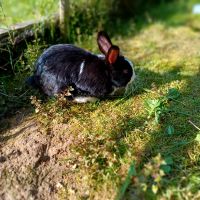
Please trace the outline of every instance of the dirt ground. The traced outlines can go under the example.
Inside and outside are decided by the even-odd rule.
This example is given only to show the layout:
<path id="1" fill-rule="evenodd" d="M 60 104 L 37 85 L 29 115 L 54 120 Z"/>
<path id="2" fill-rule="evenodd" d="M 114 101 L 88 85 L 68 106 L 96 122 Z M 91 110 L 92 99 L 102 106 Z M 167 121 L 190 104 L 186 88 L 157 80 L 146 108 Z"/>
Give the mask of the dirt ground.
<path id="1" fill-rule="evenodd" d="M 44 199 L 57 199 L 58 190 L 63 187 L 62 177 L 67 168 L 66 163 L 62 161 L 69 149 L 72 139 L 69 134 L 63 134 L 59 131 L 61 127 L 57 126 L 47 134 L 44 134 L 41 130 L 41 126 L 35 119 L 28 117 L 24 120 L 19 114 L 12 119 L 11 129 L 1 133 L 0 140 L 0 189 L 0 199 L 3 200 Z M 62 124 L 62 130 L 67 129 L 67 125 Z"/>

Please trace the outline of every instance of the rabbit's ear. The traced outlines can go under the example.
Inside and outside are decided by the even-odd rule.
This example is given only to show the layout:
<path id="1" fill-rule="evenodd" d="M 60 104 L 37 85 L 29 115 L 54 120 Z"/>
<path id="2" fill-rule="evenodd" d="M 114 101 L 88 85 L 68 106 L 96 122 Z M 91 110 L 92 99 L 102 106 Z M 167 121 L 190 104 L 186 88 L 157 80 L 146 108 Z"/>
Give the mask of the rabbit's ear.
<path id="1" fill-rule="evenodd" d="M 97 38 L 97 42 L 100 50 L 104 55 L 108 55 L 107 54 L 109 50 L 112 45 L 112 43 L 109 37 L 106 32 L 102 31 L 101 30 L 98 34 Z"/>
<path id="2" fill-rule="evenodd" d="M 119 53 L 120 51 L 118 46 L 112 45 L 114 46 L 111 46 L 106 56 L 106 59 L 109 64 L 114 64 L 116 61 L 119 55 Z"/>

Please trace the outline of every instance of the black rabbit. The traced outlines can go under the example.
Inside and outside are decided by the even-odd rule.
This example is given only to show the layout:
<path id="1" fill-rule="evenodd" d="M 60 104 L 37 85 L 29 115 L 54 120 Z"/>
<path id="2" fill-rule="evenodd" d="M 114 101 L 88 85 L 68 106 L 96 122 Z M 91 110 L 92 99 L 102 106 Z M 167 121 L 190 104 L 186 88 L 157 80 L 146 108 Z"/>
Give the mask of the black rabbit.
<path id="1" fill-rule="evenodd" d="M 118 91 L 125 88 L 135 77 L 132 63 L 121 55 L 120 56 L 120 51 L 118 46 L 113 45 L 107 34 L 102 31 L 98 33 L 97 41 L 99 48 L 103 55 L 97 55 L 70 44 L 60 44 L 49 47 L 37 60 L 35 66 L 36 68 L 33 76 L 29 78 L 29 82 L 38 87 L 46 94 L 49 96 L 64 92 L 70 85 L 74 89 L 71 93 L 74 101 L 81 103 L 89 101 L 94 101 L 99 98 L 103 98 L 109 95 L 114 95 Z"/>

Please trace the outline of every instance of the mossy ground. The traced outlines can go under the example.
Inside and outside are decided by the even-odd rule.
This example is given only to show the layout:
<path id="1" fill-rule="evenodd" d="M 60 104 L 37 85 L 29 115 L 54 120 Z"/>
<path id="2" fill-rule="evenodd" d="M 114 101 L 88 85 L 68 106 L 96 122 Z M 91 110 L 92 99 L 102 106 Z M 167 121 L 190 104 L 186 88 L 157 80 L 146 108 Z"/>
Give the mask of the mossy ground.
<path id="1" fill-rule="evenodd" d="M 60 161 L 67 169 L 63 171 L 62 184 L 59 188 L 58 195 L 60 199 L 114 199 L 120 192 L 128 173 L 131 164 L 134 163 L 136 174 L 132 177 L 124 195 L 124 199 L 199 199 L 200 171 L 200 143 L 194 139 L 199 134 L 200 120 L 200 54 L 199 17 L 191 14 L 191 3 L 180 3 L 175 2 L 149 11 L 149 13 L 143 20 L 119 22 L 115 28 L 117 32 L 112 39 L 122 50 L 124 55 L 134 62 L 137 79 L 130 89 L 131 91 L 128 96 L 105 100 L 94 103 L 82 104 L 75 104 L 67 102 L 52 100 L 42 104 L 38 113 L 30 118 L 40 122 L 42 132 L 50 134 L 54 127 L 60 127 L 53 133 L 70 135 L 74 142 L 70 146 L 69 152 Z M 168 112 L 163 113 L 159 123 L 155 123 L 154 117 L 149 118 L 145 109 L 144 102 L 149 99 L 158 99 L 166 94 L 170 88 L 176 88 L 180 93 L 179 99 L 167 102 Z M 172 159 L 170 170 L 160 177 L 161 181 L 155 182 L 155 177 L 149 177 L 144 171 L 145 166 L 150 165 L 149 170 L 153 175 L 157 173 L 157 168 L 152 164 L 152 160 L 160 154 L 158 164 L 167 158 Z M 97 51 L 95 36 L 86 41 L 82 41 L 79 45 L 90 50 Z M 174 127 L 172 132 L 166 131 L 169 126 Z M 33 46 L 29 55 L 35 55 Z M 10 128 L 5 128 L 4 135 Z M 157 190 L 151 188 L 156 184 Z M 146 183 L 145 187 L 141 187 L 142 183 Z M 123 26 L 128 30 L 119 29 Z M 142 176 L 146 180 L 141 180 Z M 27 96 L 29 98 L 31 91 Z"/>

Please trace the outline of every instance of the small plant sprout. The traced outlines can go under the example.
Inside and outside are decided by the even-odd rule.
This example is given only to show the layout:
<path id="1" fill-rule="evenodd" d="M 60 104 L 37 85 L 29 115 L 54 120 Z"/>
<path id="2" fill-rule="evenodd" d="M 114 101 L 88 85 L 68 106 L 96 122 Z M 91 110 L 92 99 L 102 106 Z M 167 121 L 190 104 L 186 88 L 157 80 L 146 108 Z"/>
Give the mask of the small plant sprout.
<path id="1" fill-rule="evenodd" d="M 159 97 L 161 98 L 155 99 L 148 99 L 144 101 L 145 110 L 147 111 L 148 117 L 146 118 L 151 119 L 149 118 L 154 117 L 154 122 L 157 124 L 159 124 L 161 117 L 162 117 L 169 111 L 168 106 L 169 101 L 172 100 L 176 100 L 180 95 L 179 91 L 175 88 L 170 88 L 172 89 L 169 89 L 166 95 Z"/>
<path id="2" fill-rule="evenodd" d="M 41 110 L 42 109 L 41 100 L 37 99 L 37 97 L 36 96 L 32 96 L 30 97 L 31 103 L 35 108 L 35 113 L 39 113 Z"/>
<path id="3" fill-rule="evenodd" d="M 163 185 L 165 181 L 165 175 L 169 174 L 171 171 L 171 166 L 173 163 L 173 161 L 171 157 L 162 158 L 161 154 L 158 154 L 158 155 L 152 158 L 149 162 L 144 165 L 141 171 L 139 171 L 134 179 L 133 186 L 135 191 L 138 195 L 139 196 L 143 196 L 145 192 L 146 193 L 149 193 L 150 191 L 154 194 L 157 194 Z"/>
<path id="4" fill-rule="evenodd" d="M 166 134 L 169 135 L 173 135 L 175 131 L 174 132 L 174 127 L 172 125 L 168 125 L 166 128 Z"/>

